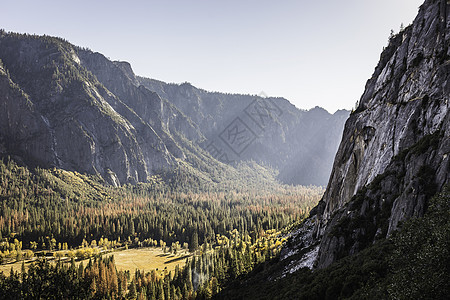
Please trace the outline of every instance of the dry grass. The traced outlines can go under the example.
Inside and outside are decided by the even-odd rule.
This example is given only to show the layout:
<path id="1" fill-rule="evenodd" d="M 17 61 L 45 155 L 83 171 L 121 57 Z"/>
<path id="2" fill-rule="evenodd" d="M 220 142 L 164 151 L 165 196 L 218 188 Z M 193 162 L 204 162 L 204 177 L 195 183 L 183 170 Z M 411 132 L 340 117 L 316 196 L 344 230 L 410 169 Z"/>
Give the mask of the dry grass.
<path id="1" fill-rule="evenodd" d="M 9 276 L 11 268 L 12 267 L 15 273 L 17 270 L 19 273 L 21 272 L 22 262 L 21 260 L 20 262 L 18 262 L 3 264 L 0 265 L 0 273 L 2 272 L 5 274 L 3 275 Z M 28 269 L 29 264 L 36 259 L 34 258 L 30 260 L 25 260 L 25 268 Z"/>
<path id="2" fill-rule="evenodd" d="M 159 248 L 139 248 L 135 249 L 131 249 L 111 252 L 103 256 L 108 257 L 114 254 L 114 258 L 117 269 L 125 271 L 128 270 L 132 273 L 134 273 L 136 269 L 146 272 L 157 269 L 162 273 L 166 270 L 168 272 L 174 270 L 177 264 L 181 269 L 185 264 L 186 258 L 190 255 L 189 252 L 182 250 L 176 255 L 165 253 Z M 21 271 L 22 262 L 15 262 L 17 263 L 12 263 L 0 265 L 0 273 L 2 270 L 5 275 L 9 275 L 12 266 L 15 271 Z M 25 266 L 27 269 L 31 261 L 25 261 Z M 87 265 L 88 259 L 82 261 L 85 267 Z M 81 262 L 76 262 L 77 266 Z"/>
<path id="3" fill-rule="evenodd" d="M 140 248 L 136 249 L 131 249 L 109 253 L 106 256 L 114 255 L 114 258 L 117 269 L 125 271 L 128 270 L 133 273 L 137 269 L 147 272 L 158 269 L 160 272 L 165 270 L 170 271 L 174 270 L 177 264 L 181 267 L 185 265 L 185 261 L 189 254 L 183 251 L 176 255 L 165 253 L 159 248 Z"/>

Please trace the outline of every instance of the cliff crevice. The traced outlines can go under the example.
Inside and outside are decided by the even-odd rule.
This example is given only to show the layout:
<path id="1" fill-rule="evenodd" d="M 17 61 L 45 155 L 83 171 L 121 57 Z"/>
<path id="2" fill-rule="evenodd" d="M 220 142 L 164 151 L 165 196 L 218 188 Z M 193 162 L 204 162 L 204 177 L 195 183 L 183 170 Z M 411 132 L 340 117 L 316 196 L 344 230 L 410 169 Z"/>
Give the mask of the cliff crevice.
<path id="1" fill-rule="evenodd" d="M 422 216 L 426 209 L 428 199 L 449 182 L 450 166 L 449 158 L 450 146 L 449 97 L 450 93 L 449 80 L 450 63 L 448 2 L 427 0 L 421 7 L 413 23 L 391 39 L 389 44 L 381 55 L 379 63 L 367 84 L 358 106 L 346 122 L 343 137 L 336 156 L 330 180 L 323 198 L 323 207 L 318 213 L 315 235 L 320 241 L 317 263 L 317 267 L 325 267 L 343 257 L 360 251 L 378 239 L 387 237 L 405 220 L 413 216 Z"/>

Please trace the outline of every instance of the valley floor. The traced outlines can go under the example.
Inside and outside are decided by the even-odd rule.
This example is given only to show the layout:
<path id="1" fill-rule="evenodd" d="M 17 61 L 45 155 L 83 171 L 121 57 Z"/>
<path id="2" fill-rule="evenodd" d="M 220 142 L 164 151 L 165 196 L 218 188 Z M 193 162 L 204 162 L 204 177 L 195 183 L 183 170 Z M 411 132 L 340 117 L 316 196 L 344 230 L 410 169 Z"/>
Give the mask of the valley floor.
<path id="1" fill-rule="evenodd" d="M 192 254 L 185 250 L 180 251 L 177 255 L 165 252 L 159 247 L 144 247 L 146 248 L 125 249 L 127 250 L 119 249 L 111 251 L 104 255 L 104 257 L 109 257 L 114 256 L 115 265 L 118 271 L 129 271 L 131 274 L 137 270 L 144 272 L 148 272 L 152 270 L 157 270 L 162 275 L 167 272 L 174 271 L 176 266 L 183 267 L 186 261 Z M 37 258 L 33 256 L 33 258 L 26 260 L 3 264 L 0 265 L 0 272 L 6 274 L 10 273 L 11 268 L 13 268 L 14 272 L 21 272 L 23 262 L 24 262 L 26 270 L 31 263 L 35 262 Z M 85 266 L 88 263 L 89 259 L 75 261 L 77 266 L 82 262 Z M 70 258 L 66 256 L 62 256 L 60 261 L 70 262 Z M 56 263 L 59 258 L 49 257 L 50 261 Z"/>

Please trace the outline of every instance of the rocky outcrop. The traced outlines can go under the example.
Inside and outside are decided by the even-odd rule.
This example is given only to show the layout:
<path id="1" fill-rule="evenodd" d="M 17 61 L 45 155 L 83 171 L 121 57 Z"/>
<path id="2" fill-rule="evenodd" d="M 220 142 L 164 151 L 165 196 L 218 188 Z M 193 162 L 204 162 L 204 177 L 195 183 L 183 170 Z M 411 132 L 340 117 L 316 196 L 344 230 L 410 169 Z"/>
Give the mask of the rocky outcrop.
<path id="1" fill-rule="evenodd" d="M 167 147 L 170 137 L 160 135 L 119 98 L 108 90 L 82 64 L 76 48 L 63 40 L 55 38 L 1 33 L 0 35 L 0 56 L 3 62 L 3 70 L 9 74 L 7 79 L 3 78 L 4 90 L 15 88 L 21 91 L 16 97 L 10 97 L 2 91 L 1 102 L 5 109 L 1 112 L 8 117 L 2 119 L 1 135 L 7 145 L 8 153 L 20 154 L 27 158 L 32 158 L 45 166 L 50 166 L 92 174 L 98 174 L 114 185 L 130 182 L 146 181 L 155 171 L 173 166 L 176 157 L 180 157 L 180 151 L 174 146 L 171 153 Z M 21 103 L 26 99 L 32 113 L 22 109 L 16 102 Z M 17 128 L 23 128 L 23 134 L 17 134 Z M 37 138 L 27 138 L 31 134 Z M 46 137 L 42 141 L 38 136 Z"/>
<path id="2" fill-rule="evenodd" d="M 0 60 L 0 90 L 3 92 L 1 96 L 3 100 L 0 104 L 0 127 L 2 131 L 0 138 L 0 153 L 7 153 L 11 149 L 16 149 L 18 154 L 27 154 L 31 160 L 39 160 L 43 152 L 54 161 L 58 160 L 54 151 L 49 151 L 54 147 L 51 137 L 52 133 L 48 128 L 45 120 L 40 114 L 36 112 L 33 104 L 25 93 L 16 85 L 11 80 Z"/>
<path id="3" fill-rule="evenodd" d="M 449 109 L 450 87 L 449 82 L 450 60 L 449 3 L 445 0 L 437 1 L 427 0 L 421 7 L 414 23 L 392 38 L 388 46 L 383 52 L 373 75 L 368 81 L 358 107 L 347 120 L 342 140 L 337 153 L 329 183 L 322 200 L 322 208 L 317 217 L 318 223 L 314 233 L 321 241 L 317 262 L 317 267 L 324 267 L 344 256 L 357 252 L 380 238 L 384 238 L 397 228 L 400 222 L 412 216 L 422 216 L 426 208 L 428 199 L 445 184 L 450 182 L 450 118 Z"/>
<path id="4" fill-rule="evenodd" d="M 159 95 L 140 84 L 129 63 L 117 61 L 113 62 L 109 60 L 101 54 L 83 50 L 78 50 L 78 55 L 83 66 L 95 75 L 98 80 L 111 92 L 119 98 L 126 107 L 119 107 L 115 104 L 116 109 L 128 117 L 127 108 L 131 108 L 131 110 L 139 116 L 137 123 L 143 121 L 151 126 L 164 141 L 166 145 L 171 148 L 170 153 L 177 153 L 177 156 L 183 156 L 171 138 L 167 136 L 173 130 L 178 131 L 191 140 L 197 140 L 202 138 L 202 133 L 195 124 L 173 105 L 166 100 L 161 99 Z"/>

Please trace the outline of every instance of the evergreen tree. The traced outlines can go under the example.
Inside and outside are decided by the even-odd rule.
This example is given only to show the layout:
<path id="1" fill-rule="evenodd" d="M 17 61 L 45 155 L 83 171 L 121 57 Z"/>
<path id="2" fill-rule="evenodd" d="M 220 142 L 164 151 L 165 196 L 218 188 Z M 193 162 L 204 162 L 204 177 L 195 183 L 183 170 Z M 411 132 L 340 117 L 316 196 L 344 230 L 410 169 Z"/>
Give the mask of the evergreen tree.
<path id="1" fill-rule="evenodd" d="M 197 231 L 194 231 L 192 235 L 191 242 L 190 240 L 189 248 L 190 252 L 195 252 L 193 251 L 197 250 L 198 246 L 199 246 L 198 239 L 198 235 Z"/>

